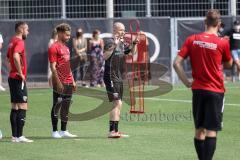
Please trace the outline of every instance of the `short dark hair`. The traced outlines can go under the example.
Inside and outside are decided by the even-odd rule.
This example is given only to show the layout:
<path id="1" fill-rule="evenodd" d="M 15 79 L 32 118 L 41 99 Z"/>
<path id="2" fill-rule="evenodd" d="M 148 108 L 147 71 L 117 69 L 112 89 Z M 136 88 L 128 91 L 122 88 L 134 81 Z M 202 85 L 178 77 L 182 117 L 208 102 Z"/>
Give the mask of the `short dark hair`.
<path id="1" fill-rule="evenodd" d="M 20 26 L 24 25 L 28 24 L 27 23 L 23 21 L 20 21 L 16 23 L 15 26 L 15 32 L 17 32 Z"/>
<path id="2" fill-rule="evenodd" d="M 219 10 L 215 9 L 210 9 L 206 14 L 205 24 L 209 27 L 209 26 L 216 27 L 221 21 L 220 17 L 221 17 Z"/>
<path id="3" fill-rule="evenodd" d="M 51 35 L 51 38 L 55 38 L 57 34 L 57 32 L 56 28 L 54 28 Z"/>
<path id="4" fill-rule="evenodd" d="M 71 28 L 69 24 L 65 23 L 62 23 L 56 26 L 57 33 L 58 32 L 59 33 L 60 32 L 71 31 Z"/>

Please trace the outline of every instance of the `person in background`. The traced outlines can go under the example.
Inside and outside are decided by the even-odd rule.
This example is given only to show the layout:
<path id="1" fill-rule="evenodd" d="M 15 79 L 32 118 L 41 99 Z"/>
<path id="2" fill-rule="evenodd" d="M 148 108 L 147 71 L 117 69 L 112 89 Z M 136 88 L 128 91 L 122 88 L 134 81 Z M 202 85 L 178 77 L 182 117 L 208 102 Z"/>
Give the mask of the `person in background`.
<path id="1" fill-rule="evenodd" d="M 103 40 L 99 37 L 100 33 L 101 32 L 97 29 L 95 30 L 94 30 L 92 34 L 92 38 L 89 42 L 90 56 L 90 66 L 91 70 L 90 79 L 90 85 L 91 87 L 95 87 L 97 86 L 99 87 L 104 86 L 103 78 L 104 72 L 104 67 L 103 50 L 104 44 Z"/>
<path id="2" fill-rule="evenodd" d="M 87 52 L 86 54 L 87 48 L 87 41 L 83 36 L 83 32 L 82 28 L 78 28 L 76 34 L 76 38 L 73 39 L 73 47 L 75 55 L 80 58 L 79 59 L 80 67 L 77 68 L 74 72 L 74 78 L 76 82 L 78 78 L 78 68 L 79 70 L 79 74 L 80 84 L 85 87 L 88 87 L 84 79 L 86 71 L 87 65 L 86 67 L 87 57 Z"/>
<path id="3" fill-rule="evenodd" d="M 53 43 L 57 41 L 57 37 L 58 38 L 56 29 L 54 27 L 54 30 L 52 32 L 51 39 L 50 39 L 48 44 L 48 48 L 50 48 Z M 52 72 L 51 72 L 49 60 L 48 61 L 48 82 L 50 87 L 52 87 Z"/>
<path id="4" fill-rule="evenodd" d="M 235 67 L 232 68 L 232 75 L 233 73 L 232 80 L 233 82 L 240 79 L 239 75 L 240 71 L 240 62 L 239 58 L 240 54 L 240 23 L 238 20 L 234 21 L 232 30 L 226 34 L 229 36 L 230 42 L 230 48 L 233 59 L 234 64 L 236 65 L 237 71 L 236 73 L 235 72 Z M 236 74 L 237 73 L 237 75 L 234 74 Z"/>

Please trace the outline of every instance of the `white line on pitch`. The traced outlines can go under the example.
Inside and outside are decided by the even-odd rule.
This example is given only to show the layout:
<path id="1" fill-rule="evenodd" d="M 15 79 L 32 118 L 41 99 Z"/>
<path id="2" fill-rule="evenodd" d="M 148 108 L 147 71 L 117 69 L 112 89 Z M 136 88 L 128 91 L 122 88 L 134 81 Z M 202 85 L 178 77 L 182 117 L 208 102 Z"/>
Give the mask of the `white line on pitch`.
<path id="1" fill-rule="evenodd" d="M 192 102 L 191 100 L 185 100 L 173 99 L 169 99 L 155 98 L 144 98 L 146 99 L 160 101 L 175 102 L 189 103 L 193 103 Z M 240 106 L 240 104 L 225 103 L 225 105 L 232 106 Z"/>

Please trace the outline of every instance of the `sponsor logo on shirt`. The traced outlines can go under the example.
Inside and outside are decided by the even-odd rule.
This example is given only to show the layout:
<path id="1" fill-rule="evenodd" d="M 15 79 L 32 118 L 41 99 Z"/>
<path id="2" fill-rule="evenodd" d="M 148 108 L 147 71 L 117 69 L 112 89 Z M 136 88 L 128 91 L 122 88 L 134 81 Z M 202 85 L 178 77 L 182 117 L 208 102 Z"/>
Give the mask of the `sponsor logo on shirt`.
<path id="1" fill-rule="evenodd" d="M 202 48 L 208 48 L 206 49 L 216 50 L 217 48 L 217 44 L 213 43 L 206 42 L 202 41 L 193 41 L 193 45 L 197 45 Z"/>

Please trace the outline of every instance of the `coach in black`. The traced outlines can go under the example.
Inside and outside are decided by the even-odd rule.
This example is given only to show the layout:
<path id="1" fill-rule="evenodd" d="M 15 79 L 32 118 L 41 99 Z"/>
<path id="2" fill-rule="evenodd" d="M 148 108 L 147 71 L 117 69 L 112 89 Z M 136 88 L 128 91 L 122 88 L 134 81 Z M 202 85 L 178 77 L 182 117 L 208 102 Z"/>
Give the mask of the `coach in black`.
<path id="1" fill-rule="evenodd" d="M 104 51 L 105 66 L 104 77 L 104 83 L 105 83 L 108 96 L 110 102 L 113 102 L 113 108 L 111 112 L 110 113 L 110 119 L 109 124 L 110 126 L 109 133 L 108 137 L 111 138 L 130 137 L 129 136 L 118 131 L 118 125 L 120 118 L 120 111 L 122 106 L 123 86 L 123 71 L 125 59 L 124 56 L 125 54 L 136 53 L 136 45 L 138 42 L 138 38 L 135 39 L 131 45 L 127 47 L 124 43 L 123 39 L 125 32 L 125 27 L 122 23 L 118 22 L 115 22 L 113 26 L 113 38 L 110 39 L 105 42 Z"/>
<path id="2" fill-rule="evenodd" d="M 217 136 L 217 132 L 222 129 L 222 119 L 224 107 L 224 93 L 225 91 L 224 84 L 223 67 L 230 68 L 232 65 L 232 60 L 230 52 L 229 42 L 226 38 L 218 37 L 217 33 L 221 23 L 220 14 L 218 10 L 208 10 L 205 21 L 206 31 L 201 33 L 192 35 L 187 38 L 185 42 L 177 56 L 174 63 L 174 67 L 179 77 L 186 86 L 192 88 L 193 97 L 192 98 L 192 104 L 193 114 L 195 126 L 195 133 L 194 142 L 197 154 L 200 160 L 212 160 L 216 147 Z M 191 62 L 193 82 L 190 82 L 187 78 L 182 66 L 182 62 L 189 56 Z"/>

